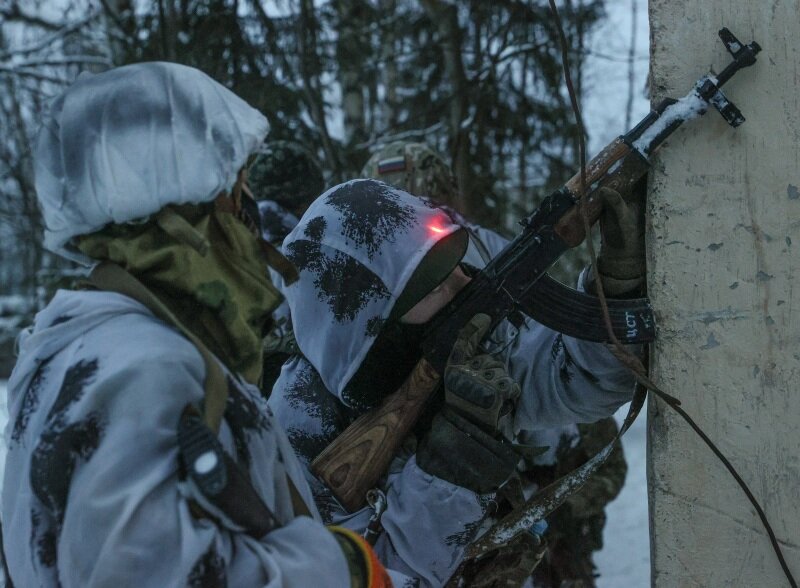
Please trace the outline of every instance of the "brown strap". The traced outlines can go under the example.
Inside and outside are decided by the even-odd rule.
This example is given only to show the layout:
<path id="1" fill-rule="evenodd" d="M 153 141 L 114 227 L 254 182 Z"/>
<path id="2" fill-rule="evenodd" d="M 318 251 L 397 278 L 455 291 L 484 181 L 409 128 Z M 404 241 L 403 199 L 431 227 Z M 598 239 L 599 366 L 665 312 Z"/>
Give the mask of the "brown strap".
<path id="1" fill-rule="evenodd" d="M 108 262 L 102 262 L 94 268 L 89 277 L 89 281 L 97 288 L 122 294 L 139 302 L 149 309 L 155 316 L 179 330 L 197 349 L 205 363 L 206 375 L 204 383 L 204 403 L 203 420 L 212 431 L 218 433 L 228 395 L 228 387 L 226 378 L 216 359 L 199 338 L 186 328 L 162 302 L 143 284 L 119 265 Z M 295 516 L 311 516 L 311 512 L 302 497 L 295 484 L 287 474 L 286 479 Z"/>
<path id="2" fill-rule="evenodd" d="M 287 286 L 292 284 L 298 280 L 299 276 L 296 267 L 273 245 L 264 239 L 259 239 L 259 243 L 268 265 L 277 271 L 281 276 Z"/>
<path id="3" fill-rule="evenodd" d="M 273 244 L 260 237 L 259 242 L 261 250 L 265 257 L 268 265 L 279 273 L 287 286 L 292 284 L 298 280 L 299 276 L 297 268 Z M 255 202 L 256 200 L 246 181 L 241 183 L 241 189 L 249 198 Z"/>
<path id="4" fill-rule="evenodd" d="M 204 399 L 203 420 L 212 431 L 218 433 L 228 394 L 226 378 L 216 359 L 199 338 L 186 328 L 160 300 L 143 284 L 119 265 L 109 262 L 102 262 L 94 268 L 89 277 L 89 281 L 97 288 L 122 294 L 139 302 L 149 309 L 155 316 L 179 330 L 197 349 L 203 360 L 206 370 L 206 376 L 204 382 Z"/>
<path id="5" fill-rule="evenodd" d="M 287 483 L 295 516 L 307 516 L 313 518 L 311 512 L 296 486 L 287 473 L 286 476 Z"/>

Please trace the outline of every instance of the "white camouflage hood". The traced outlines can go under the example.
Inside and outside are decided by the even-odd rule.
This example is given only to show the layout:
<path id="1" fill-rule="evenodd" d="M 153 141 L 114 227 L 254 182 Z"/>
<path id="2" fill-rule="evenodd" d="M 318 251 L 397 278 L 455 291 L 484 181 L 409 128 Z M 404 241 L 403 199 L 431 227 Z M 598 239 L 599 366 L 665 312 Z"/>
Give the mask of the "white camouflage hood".
<path id="1" fill-rule="evenodd" d="M 460 229 L 445 213 L 416 197 L 376 180 L 358 179 L 333 187 L 315 201 L 283 243 L 284 252 L 300 271 L 300 280 L 282 290 L 290 306 L 298 347 L 320 375 L 326 387 L 348 405 L 341 393 L 360 366 L 412 274 L 422 259 L 437 242 Z"/>
<path id="2" fill-rule="evenodd" d="M 109 223 L 122 223 L 149 216 L 168 204 L 195 203 L 210 201 L 235 183 L 237 172 L 261 143 L 268 130 L 268 122 L 260 113 L 230 91 L 197 69 L 172 63 L 152 62 L 120 67 L 97 75 L 83 74 L 56 100 L 38 135 L 35 153 L 35 185 L 46 227 L 44 241 L 47 249 L 74 260 L 89 264 L 89 260 L 69 243 L 74 236 L 95 232 Z"/>

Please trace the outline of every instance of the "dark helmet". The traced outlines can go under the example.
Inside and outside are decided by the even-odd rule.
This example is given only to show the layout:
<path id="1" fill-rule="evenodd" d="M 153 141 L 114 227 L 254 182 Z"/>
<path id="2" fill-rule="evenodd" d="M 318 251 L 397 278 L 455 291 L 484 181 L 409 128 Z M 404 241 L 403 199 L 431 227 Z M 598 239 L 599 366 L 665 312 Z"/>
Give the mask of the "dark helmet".
<path id="1" fill-rule="evenodd" d="M 313 200 L 323 192 L 325 187 L 323 174 L 313 155 L 298 143 L 287 141 L 268 141 L 263 143 L 248 171 L 248 183 L 256 199 L 260 201 L 268 200 L 275 202 L 300 217 Z"/>

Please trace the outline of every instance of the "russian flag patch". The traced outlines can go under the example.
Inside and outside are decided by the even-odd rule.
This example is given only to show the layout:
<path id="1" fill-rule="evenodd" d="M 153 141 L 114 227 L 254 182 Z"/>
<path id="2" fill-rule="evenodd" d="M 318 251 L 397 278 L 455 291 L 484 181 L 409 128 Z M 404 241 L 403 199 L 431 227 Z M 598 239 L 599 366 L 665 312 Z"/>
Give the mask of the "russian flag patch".
<path id="1" fill-rule="evenodd" d="M 406 164 L 404 155 L 397 157 L 385 159 L 378 162 L 378 174 L 381 175 L 395 172 L 404 171 L 406 170 Z"/>

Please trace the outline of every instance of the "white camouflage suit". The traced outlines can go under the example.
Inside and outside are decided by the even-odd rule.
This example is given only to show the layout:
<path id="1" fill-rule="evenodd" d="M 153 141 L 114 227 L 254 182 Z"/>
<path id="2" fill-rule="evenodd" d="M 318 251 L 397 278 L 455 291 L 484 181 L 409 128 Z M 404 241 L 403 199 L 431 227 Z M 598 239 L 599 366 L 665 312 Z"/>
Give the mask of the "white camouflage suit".
<path id="1" fill-rule="evenodd" d="M 354 397 L 347 384 L 361 365 L 415 268 L 434 244 L 459 228 L 446 213 L 407 193 L 375 180 L 354 180 L 328 190 L 314 202 L 284 242 L 283 251 L 300 270 L 300 281 L 282 289 L 289 303 L 297 342 L 302 355 L 287 361 L 268 401 L 300 458 L 307 466 L 353 419 L 393 390 L 376 390 L 371 398 Z M 554 441 L 554 431 L 571 431 L 575 422 L 591 422 L 611 414 L 633 396 L 633 380 L 604 345 L 577 340 L 555 332 L 527 318 L 519 329 L 504 320 L 491 335 L 484 347 L 505 361 L 511 376 L 520 384 L 522 393 L 512 413 L 502 425 L 507 438 L 540 445 Z M 403 572 L 416 579 L 420 586 L 440 586 L 449 578 L 482 521 L 492 495 L 479 495 L 421 471 L 413 454 L 397 457 L 382 485 L 389 503 L 382 519 L 384 530 L 375 548 L 386 567 Z M 371 513 L 369 507 L 348 515 L 322 482 L 306 471 L 319 509 L 325 519 L 362 532 Z M 485 262 L 472 245 L 464 260 L 481 268 Z M 386 370 L 392 369 L 391 358 L 386 358 Z"/>
<path id="2" fill-rule="evenodd" d="M 349 587 L 349 567 L 335 536 L 321 522 L 299 462 L 256 387 L 227 371 L 229 395 L 219 434 L 220 442 L 250 477 L 253 487 L 283 526 L 256 540 L 224 523 L 191 516 L 186 488 L 180 483 L 177 435 L 178 419 L 187 404 L 200 405 L 204 394 L 205 365 L 198 351 L 186 338 L 136 301 L 113 292 L 60 290 L 21 339 L 19 360 L 8 383 L 9 420 L 5 435 L 8 451 L 2 493 L 2 517 L 5 555 L 14 585 L 20 588 L 165 587 Z M 110 222 L 121 223 L 149 217 L 167 204 L 209 202 L 234 184 L 238 171 L 267 134 L 267 119 L 200 71 L 175 64 L 147 63 L 123 67 L 95 76 L 84 75 L 54 104 L 38 140 L 36 155 L 36 187 L 46 225 L 45 246 L 63 256 L 89 263 L 70 240 L 75 236 L 92 233 Z M 313 515 L 294 518 L 289 478 L 309 505 Z"/>
<path id="3" fill-rule="evenodd" d="M 307 517 L 294 518 L 286 476 L 292 479 L 308 504 L 313 504 L 303 473 L 283 432 L 269 412 L 257 388 L 228 373 L 229 398 L 219 437 L 227 450 L 249 473 L 254 487 L 285 526 L 258 540 L 190 514 L 187 498 L 179 487 L 176 429 L 181 412 L 188 403 L 201 404 L 205 366 L 195 346 L 132 299 L 115 293 L 61 290 L 37 318 L 32 331 L 21 338 L 21 357 L 8 384 L 10 421 L 5 435 L 9 446 L 3 490 L 2 514 L 5 552 L 15 586 L 61 586 L 65 588 L 157 586 L 223 587 L 349 586 L 349 570 L 335 538 L 322 524 Z"/>

